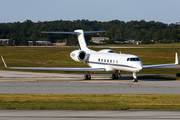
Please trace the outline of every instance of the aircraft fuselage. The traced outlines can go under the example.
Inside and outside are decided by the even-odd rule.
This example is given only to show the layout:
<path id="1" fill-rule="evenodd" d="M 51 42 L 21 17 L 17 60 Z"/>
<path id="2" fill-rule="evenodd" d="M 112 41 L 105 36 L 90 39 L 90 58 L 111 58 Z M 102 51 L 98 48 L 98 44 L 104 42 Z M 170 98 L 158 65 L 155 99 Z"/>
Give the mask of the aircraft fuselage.
<path id="1" fill-rule="evenodd" d="M 93 52 L 91 52 L 89 58 L 86 63 L 88 65 L 93 68 L 105 68 L 106 71 L 113 71 L 117 70 L 124 71 L 135 72 L 139 72 L 142 68 L 143 66 L 141 61 L 138 56 L 126 54 L 109 53 Z"/>

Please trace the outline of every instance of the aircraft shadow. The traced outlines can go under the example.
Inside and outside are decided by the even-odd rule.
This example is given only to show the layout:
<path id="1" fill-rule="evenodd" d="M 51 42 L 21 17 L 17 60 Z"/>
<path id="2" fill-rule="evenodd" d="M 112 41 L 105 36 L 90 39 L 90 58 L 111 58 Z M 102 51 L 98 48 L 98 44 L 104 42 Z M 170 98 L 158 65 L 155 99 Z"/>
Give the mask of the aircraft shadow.
<path id="1" fill-rule="evenodd" d="M 138 79 L 138 80 L 147 81 L 175 81 L 175 79 L 169 78 L 165 76 L 167 75 L 159 75 L 155 74 L 147 75 L 149 74 L 143 75 L 139 74 L 141 75 L 137 75 Z M 120 80 L 124 81 L 122 80 L 131 81 L 132 81 L 133 78 L 132 75 L 127 75 L 119 77 L 117 80 L 112 80 L 112 78 L 111 77 L 107 78 L 107 77 L 103 79 L 103 77 L 101 78 L 96 78 L 96 77 L 91 79 L 91 81 L 122 81 Z"/>

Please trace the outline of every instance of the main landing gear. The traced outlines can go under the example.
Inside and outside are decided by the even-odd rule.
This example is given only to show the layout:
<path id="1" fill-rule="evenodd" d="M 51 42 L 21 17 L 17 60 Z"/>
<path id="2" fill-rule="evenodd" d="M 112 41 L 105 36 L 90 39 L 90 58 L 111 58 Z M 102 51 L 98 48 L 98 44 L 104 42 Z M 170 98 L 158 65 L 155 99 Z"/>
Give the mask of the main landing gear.
<path id="1" fill-rule="evenodd" d="M 91 74 L 90 76 L 89 72 L 86 72 L 84 76 L 84 80 L 91 80 Z"/>
<path id="2" fill-rule="evenodd" d="M 113 80 L 117 80 L 119 76 L 117 75 L 120 75 L 121 76 L 119 72 L 119 71 L 116 70 L 115 73 L 116 74 L 112 74 L 112 78 Z"/>
<path id="3" fill-rule="evenodd" d="M 133 82 L 138 82 L 138 80 L 137 76 L 135 72 L 133 72 Z"/>

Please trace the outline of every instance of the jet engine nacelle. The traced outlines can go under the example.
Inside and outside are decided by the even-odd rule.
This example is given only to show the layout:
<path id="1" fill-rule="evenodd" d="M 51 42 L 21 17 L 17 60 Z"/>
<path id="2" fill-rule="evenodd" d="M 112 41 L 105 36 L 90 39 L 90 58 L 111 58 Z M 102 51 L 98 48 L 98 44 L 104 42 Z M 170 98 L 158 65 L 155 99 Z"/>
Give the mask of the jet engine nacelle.
<path id="1" fill-rule="evenodd" d="M 81 50 L 75 50 L 71 52 L 70 55 L 70 56 L 74 61 L 81 62 L 85 61 L 87 59 L 87 55 L 85 51 Z"/>

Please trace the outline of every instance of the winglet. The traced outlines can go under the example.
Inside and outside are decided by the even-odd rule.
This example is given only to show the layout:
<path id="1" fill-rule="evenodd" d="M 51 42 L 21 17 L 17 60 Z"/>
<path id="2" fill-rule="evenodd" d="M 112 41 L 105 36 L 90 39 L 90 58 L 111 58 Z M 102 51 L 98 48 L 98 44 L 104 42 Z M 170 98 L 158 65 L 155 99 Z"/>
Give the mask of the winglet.
<path id="1" fill-rule="evenodd" d="M 179 65 L 177 64 L 179 64 L 178 55 L 176 51 L 175 57 L 176 55 L 175 60 L 175 64 Z"/>
<path id="2" fill-rule="evenodd" d="M 3 58 L 3 56 L 1 56 L 3 62 L 5 67 L 8 68 Z"/>

